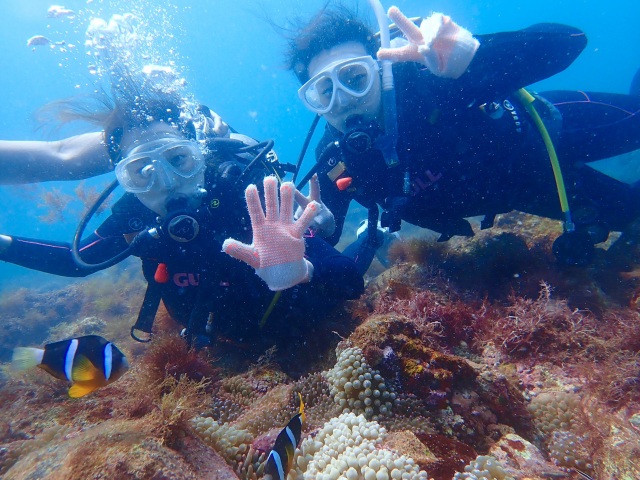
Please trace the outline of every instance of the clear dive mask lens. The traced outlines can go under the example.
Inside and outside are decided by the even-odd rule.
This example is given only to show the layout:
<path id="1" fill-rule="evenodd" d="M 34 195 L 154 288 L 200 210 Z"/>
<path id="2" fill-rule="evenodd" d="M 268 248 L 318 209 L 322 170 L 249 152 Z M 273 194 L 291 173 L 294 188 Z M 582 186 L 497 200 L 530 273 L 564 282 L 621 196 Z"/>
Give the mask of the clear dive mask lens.
<path id="1" fill-rule="evenodd" d="M 160 179 L 166 184 L 170 185 L 176 176 L 186 179 L 193 177 L 205 169 L 205 160 L 198 144 L 194 141 L 170 139 L 160 139 L 140 145 L 134 149 L 116 165 L 115 173 L 122 187 L 127 191 L 133 193 L 140 193 L 149 192 Z"/>
<path id="2" fill-rule="evenodd" d="M 356 98 L 362 97 L 368 93 L 371 89 L 379 69 L 377 61 L 370 56 L 362 56 L 338 62 L 329 66 L 305 83 L 298 91 L 299 97 L 311 111 L 321 114 L 329 112 L 333 107 L 338 89 Z"/>

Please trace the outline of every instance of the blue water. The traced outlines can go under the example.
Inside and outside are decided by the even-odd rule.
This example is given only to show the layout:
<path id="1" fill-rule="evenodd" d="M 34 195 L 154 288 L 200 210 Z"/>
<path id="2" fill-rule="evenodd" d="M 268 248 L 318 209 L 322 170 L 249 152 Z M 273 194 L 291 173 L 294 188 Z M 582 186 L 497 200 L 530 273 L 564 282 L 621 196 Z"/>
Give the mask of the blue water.
<path id="1" fill-rule="evenodd" d="M 0 136 L 4 139 L 51 139 L 78 132 L 70 128 L 58 133 L 37 130 L 32 115 L 40 107 L 53 100 L 93 92 L 95 80 L 87 69 L 92 60 L 86 55 L 84 32 L 93 13 L 107 19 L 114 13 L 125 13 L 134 7 L 145 13 L 159 38 L 158 47 L 178 62 L 196 99 L 214 109 L 237 130 L 260 139 L 274 138 L 280 159 L 294 164 L 312 117 L 301 105 L 296 96 L 298 85 L 292 74 L 283 68 L 284 39 L 265 21 L 265 15 L 281 25 L 294 13 L 308 19 L 324 2 L 292 0 L 181 0 L 169 6 L 164 2 L 142 1 L 68 1 L 63 6 L 80 13 L 75 19 L 47 18 L 48 1 L 36 0 L 22 1 L 0 0 L 4 20 L 0 35 L 3 69 L 0 81 Z M 535 87 L 542 89 L 559 88 L 627 92 L 631 78 L 640 64 L 640 4 L 635 0 L 613 0 L 606 2 L 591 0 L 503 0 L 489 1 L 447 0 L 431 1 L 401 0 L 394 3 L 409 16 L 427 15 L 432 11 L 440 11 L 450 15 L 456 22 L 475 33 L 487 33 L 521 28 L 539 22 L 558 22 L 577 26 L 586 32 L 590 42 L 587 49 L 569 69 Z M 41 198 L 48 190 L 72 195 L 77 184 L 48 183 L 34 186 L 0 187 L 0 232 L 42 238 L 70 240 L 83 207 L 79 202 L 71 202 L 52 225 L 41 220 L 49 211 Z M 51 277 L 0 263 L 0 288 L 45 281 Z M 63 48 L 38 47 L 34 51 L 25 44 L 32 35 L 44 35 L 54 41 L 65 40 Z M 88 181 L 86 186 L 103 186 L 111 177 Z M 360 12 L 368 14 L 368 4 L 362 0 L 358 3 Z M 157 11 L 165 7 L 172 28 L 161 19 L 167 17 Z M 392 5 L 383 2 L 385 9 Z"/>

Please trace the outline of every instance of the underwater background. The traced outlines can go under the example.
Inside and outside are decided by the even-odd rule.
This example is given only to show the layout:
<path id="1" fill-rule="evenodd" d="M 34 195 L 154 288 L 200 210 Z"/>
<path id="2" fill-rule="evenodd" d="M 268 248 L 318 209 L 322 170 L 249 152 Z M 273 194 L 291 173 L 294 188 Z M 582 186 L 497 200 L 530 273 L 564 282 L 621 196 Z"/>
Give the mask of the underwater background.
<path id="1" fill-rule="evenodd" d="M 298 398 L 304 400 L 308 419 L 289 480 L 313 478 L 332 459 L 317 459 L 320 438 L 328 448 L 344 449 L 344 441 L 360 438 L 362 449 L 375 449 L 370 467 L 405 469 L 412 478 L 446 480 L 470 467 L 455 479 L 639 479 L 640 470 L 640 224 L 630 232 L 633 242 L 601 244 L 590 267 L 562 269 L 554 260 L 550 245 L 561 232 L 561 223 L 516 213 L 498 216 L 495 227 L 437 245 L 429 233 L 403 225 L 403 240 L 389 248 L 390 269 L 375 261 L 367 276 L 367 292 L 298 343 L 265 351 L 246 352 L 224 344 L 213 358 L 188 349 L 164 308 L 158 312 L 154 342 L 142 345 L 128 338 L 145 290 L 137 258 L 84 279 L 60 278 L 0 263 L 0 478 L 88 478 L 257 479 L 278 433 L 299 410 Z M 298 101 L 296 78 L 283 68 L 287 20 L 299 17 L 304 21 L 326 3 L 320 0 L 68 1 L 63 6 L 77 13 L 74 17 L 47 18 L 48 0 L 0 1 L 3 14 L 0 137 L 5 140 L 51 140 L 86 131 L 86 125 L 68 125 L 58 131 L 38 125 L 34 114 L 46 103 L 73 96 L 93 94 L 100 84 L 84 34 L 91 18 L 131 12 L 144 21 L 152 63 L 172 66 L 187 82 L 188 93 L 217 112 L 236 130 L 260 140 L 272 138 L 281 161 L 295 163 L 313 116 Z M 589 38 L 588 47 L 570 67 L 532 89 L 574 89 L 626 93 L 640 64 L 640 4 L 635 0 L 486 0 L 395 1 L 409 17 L 441 11 L 475 34 L 519 29 L 540 22 L 557 22 L 580 27 Z M 81 399 L 68 399 L 66 385 L 39 371 L 16 374 L 7 368 L 13 346 L 30 346 L 96 333 L 118 344 L 133 366 L 124 378 Z M 34 185 L 0 186 L 0 233 L 69 242 L 88 203 L 114 178 L 113 174 L 80 182 L 51 182 Z M 366 0 L 346 2 L 375 24 Z M 366 396 L 388 399 L 369 411 L 356 402 Z M 51 45 L 27 47 L 27 40 L 36 34 L 48 37 Z M 313 164 L 313 148 L 323 128 L 318 128 L 302 170 Z M 360 371 L 379 384 L 370 388 L 353 373 Z"/>

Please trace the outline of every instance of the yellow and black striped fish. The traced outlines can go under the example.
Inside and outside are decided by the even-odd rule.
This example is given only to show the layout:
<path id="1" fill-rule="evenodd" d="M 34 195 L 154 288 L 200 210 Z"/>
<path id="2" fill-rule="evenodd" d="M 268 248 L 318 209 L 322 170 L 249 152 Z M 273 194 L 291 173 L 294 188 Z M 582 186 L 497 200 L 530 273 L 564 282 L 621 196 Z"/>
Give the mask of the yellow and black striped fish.
<path id="1" fill-rule="evenodd" d="M 99 388 L 115 381 L 123 375 L 129 367 L 126 357 L 117 347 L 100 336 L 90 335 L 46 344 L 43 349 L 35 348 L 14 348 L 12 363 L 13 369 L 22 370 L 37 366 L 56 378 L 72 382 L 68 395 L 73 398 L 81 397 Z"/>
<path id="2" fill-rule="evenodd" d="M 300 440 L 303 424 L 305 422 L 304 405 L 301 395 L 298 393 L 300 401 L 299 413 L 292 417 L 284 429 L 279 432 L 273 447 L 267 458 L 265 468 L 265 476 L 269 474 L 273 480 L 285 480 L 287 475 L 292 466 L 294 454 Z"/>

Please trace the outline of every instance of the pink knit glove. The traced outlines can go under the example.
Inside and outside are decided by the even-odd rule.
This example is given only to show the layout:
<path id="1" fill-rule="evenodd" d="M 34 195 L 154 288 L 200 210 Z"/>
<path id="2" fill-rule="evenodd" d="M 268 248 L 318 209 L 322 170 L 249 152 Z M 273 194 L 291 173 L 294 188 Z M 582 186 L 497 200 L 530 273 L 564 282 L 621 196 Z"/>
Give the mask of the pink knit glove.
<path id="1" fill-rule="evenodd" d="M 389 8 L 388 15 L 404 34 L 410 44 L 397 48 L 381 48 L 377 54 L 378 60 L 389 60 L 393 62 L 416 62 L 424 64 L 435 75 L 448 78 L 458 78 L 464 73 L 471 62 L 479 46 L 478 40 L 474 38 L 469 31 L 459 26 L 448 17 L 440 13 L 434 13 L 422 22 L 419 28 L 401 12 L 396 6 Z"/>
<path id="2" fill-rule="evenodd" d="M 227 239 L 223 244 L 223 251 L 231 256 L 252 266 L 272 291 L 284 290 L 300 283 L 310 281 L 313 271 L 313 265 L 304 258 L 305 247 L 303 235 L 317 213 L 320 205 L 314 201 L 309 203 L 298 220 L 294 222 L 293 211 L 295 185 L 290 182 L 283 183 L 280 188 L 280 204 L 278 206 L 277 179 L 272 176 L 264 178 L 264 188 L 266 215 L 263 211 L 256 185 L 251 185 L 244 191 L 252 225 L 253 239 L 251 246 L 232 239 Z"/>
<path id="3" fill-rule="evenodd" d="M 298 206 L 294 215 L 294 219 L 300 218 L 304 211 L 304 209 L 310 202 L 314 201 L 318 203 L 319 207 L 309 227 L 313 234 L 325 238 L 330 237 L 335 231 L 336 225 L 334 216 L 327 206 L 322 202 L 321 198 L 319 182 L 317 174 L 314 174 L 309 182 L 309 196 L 305 197 L 300 191 L 295 190 L 295 200 Z"/>

